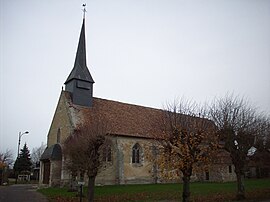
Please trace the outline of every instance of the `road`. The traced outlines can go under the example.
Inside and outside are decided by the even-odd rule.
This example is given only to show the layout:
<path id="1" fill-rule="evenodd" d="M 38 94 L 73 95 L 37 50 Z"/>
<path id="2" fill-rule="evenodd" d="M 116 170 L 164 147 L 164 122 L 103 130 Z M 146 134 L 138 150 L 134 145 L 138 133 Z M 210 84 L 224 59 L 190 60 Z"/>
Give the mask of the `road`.
<path id="1" fill-rule="evenodd" d="M 15 184 L 17 185 L 5 186 L 0 186 L 0 202 L 48 202 L 48 201 L 45 196 L 44 196 L 36 191 L 37 187 L 37 185 L 31 184 Z"/>

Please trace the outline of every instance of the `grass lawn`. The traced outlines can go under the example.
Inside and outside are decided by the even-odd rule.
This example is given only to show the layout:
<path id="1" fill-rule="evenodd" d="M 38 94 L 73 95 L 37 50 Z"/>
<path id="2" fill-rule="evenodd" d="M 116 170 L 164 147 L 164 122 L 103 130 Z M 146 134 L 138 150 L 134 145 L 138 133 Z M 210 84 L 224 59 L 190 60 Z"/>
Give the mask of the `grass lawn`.
<path id="1" fill-rule="evenodd" d="M 95 187 L 95 201 L 117 202 L 118 201 L 158 201 L 162 200 L 171 201 L 181 201 L 182 184 L 150 184 L 146 185 L 121 185 L 103 186 Z M 196 182 L 191 184 L 190 188 L 193 201 L 231 201 L 234 199 L 236 191 L 236 182 L 216 183 L 202 183 Z M 246 195 L 249 200 L 255 201 L 263 199 L 270 199 L 270 179 L 250 179 L 245 181 Z M 66 188 L 47 188 L 43 189 L 38 190 L 48 197 L 52 201 L 78 201 L 78 198 L 76 198 L 76 193 L 72 192 L 68 192 Z M 85 187 L 84 193 L 87 192 Z M 88 201 L 85 198 L 84 201 Z"/>

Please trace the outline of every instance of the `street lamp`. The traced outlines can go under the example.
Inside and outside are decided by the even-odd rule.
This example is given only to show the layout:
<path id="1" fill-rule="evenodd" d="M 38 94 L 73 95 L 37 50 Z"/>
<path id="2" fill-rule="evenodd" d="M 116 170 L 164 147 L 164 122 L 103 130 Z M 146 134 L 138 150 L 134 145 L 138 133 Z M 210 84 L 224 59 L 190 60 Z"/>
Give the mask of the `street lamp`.
<path id="1" fill-rule="evenodd" d="M 19 157 L 19 153 L 20 145 L 21 138 L 24 134 L 28 134 L 30 132 L 26 131 L 22 133 L 20 131 L 19 133 L 19 137 L 18 146 L 18 150 L 17 159 Z"/>

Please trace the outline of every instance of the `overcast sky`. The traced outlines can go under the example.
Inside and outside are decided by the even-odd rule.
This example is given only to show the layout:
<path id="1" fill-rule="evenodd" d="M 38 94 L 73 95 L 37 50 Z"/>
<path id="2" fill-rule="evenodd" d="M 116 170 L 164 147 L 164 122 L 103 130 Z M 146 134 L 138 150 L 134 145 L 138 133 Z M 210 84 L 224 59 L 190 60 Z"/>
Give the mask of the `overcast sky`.
<path id="1" fill-rule="evenodd" d="M 224 96 L 228 91 L 244 96 L 261 111 L 270 115 L 270 0 L 265 0 L 87 0 L 86 24 L 88 63 L 89 69 L 95 81 L 94 88 L 94 96 L 124 102 L 153 107 L 162 108 L 163 104 L 181 96 L 200 102 L 210 101 L 215 97 Z M 18 133 L 28 130 L 29 134 L 22 137 L 22 145 L 26 142 L 31 150 L 47 140 L 47 135 L 62 87 L 73 66 L 82 22 L 82 5 L 86 1 L 70 0 L 49 0 L 45 1 L 31 0 L 1 0 L 1 17 L 0 32 L 1 36 L 0 81 L 1 88 L 0 97 L 1 112 L 0 151 L 11 149 L 16 157 L 18 138 Z"/>

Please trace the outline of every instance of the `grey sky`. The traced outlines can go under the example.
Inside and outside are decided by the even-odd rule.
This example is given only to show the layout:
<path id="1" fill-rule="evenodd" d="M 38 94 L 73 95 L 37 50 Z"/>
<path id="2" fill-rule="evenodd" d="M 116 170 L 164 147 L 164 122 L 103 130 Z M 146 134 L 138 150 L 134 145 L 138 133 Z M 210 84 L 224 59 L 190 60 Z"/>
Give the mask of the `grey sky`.
<path id="1" fill-rule="evenodd" d="M 161 108 L 165 102 L 181 96 L 200 102 L 212 100 L 216 96 L 222 96 L 228 92 L 233 92 L 247 97 L 261 111 L 270 115 L 270 0 L 133 0 L 87 0 L 86 26 L 88 61 L 88 66 L 95 81 L 94 90 L 94 96 L 109 99 L 130 103 Z M 26 0 L 0 0 L 1 12 L 1 39 L 0 78 L 1 90 L 0 94 L 1 110 L 0 150 L 12 149 L 15 155 L 17 150 L 18 136 L 19 131 L 29 130 L 30 134 L 22 137 L 22 145 L 26 141 L 30 149 L 37 146 L 46 141 L 47 135 L 62 86 L 73 66 L 82 20 L 81 6 L 85 1 L 50 0 L 46 1 Z"/>

